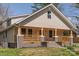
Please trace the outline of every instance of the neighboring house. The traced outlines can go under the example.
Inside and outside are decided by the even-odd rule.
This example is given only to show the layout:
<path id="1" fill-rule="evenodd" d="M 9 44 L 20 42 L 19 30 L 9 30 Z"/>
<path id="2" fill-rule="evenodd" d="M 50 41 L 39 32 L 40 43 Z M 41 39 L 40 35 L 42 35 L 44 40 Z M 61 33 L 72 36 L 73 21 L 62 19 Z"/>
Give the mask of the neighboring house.
<path id="1" fill-rule="evenodd" d="M 4 29 L 0 31 L 0 45 L 3 47 L 7 47 L 5 48 L 10 47 L 22 48 L 25 47 L 61 47 L 66 45 L 70 46 L 68 45 L 73 45 L 74 41 L 75 40 L 76 40 L 77 35 L 75 30 L 77 29 L 69 20 L 69 19 L 64 16 L 53 4 L 49 4 L 51 5 L 46 6 L 43 8 L 30 15 L 25 15 L 21 16 L 11 17 L 6 21 L 3 22 L 3 24 L 5 27 Z"/>

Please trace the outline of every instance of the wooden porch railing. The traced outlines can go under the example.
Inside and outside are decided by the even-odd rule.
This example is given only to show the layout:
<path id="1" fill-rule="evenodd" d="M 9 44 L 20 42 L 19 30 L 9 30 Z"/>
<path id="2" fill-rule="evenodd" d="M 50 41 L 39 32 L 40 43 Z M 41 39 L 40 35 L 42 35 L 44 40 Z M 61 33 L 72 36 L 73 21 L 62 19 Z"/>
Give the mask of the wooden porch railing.
<path id="1" fill-rule="evenodd" d="M 24 41 L 41 41 L 40 36 L 31 35 L 29 36 L 24 36 L 23 42 Z M 70 36 L 58 36 L 58 42 L 68 42 L 70 40 Z M 44 41 L 55 41 L 55 37 L 49 38 L 51 37 L 46 37 L 45 36 Z"/>
<path id="2" fill-rule="evenodd" d="M 24 36 L 24 40 L 22 41 L 41 41 L 40 36 Z M 45 36 L 44 41 L 54 41 L 54 37 L 50 38 L 49 37 L 46 37 Z"/>
<path id="3" fill-rule="evenodd" d="M 59 38 L 59 42 L 68 42 L 70 40 L 70 36 L 60 36 Z"/>
<path id="4" fill-rule="evenodd" d="M 39 37 L 31 36 L 24 36 L 24 41 L 39 41 Z"/>

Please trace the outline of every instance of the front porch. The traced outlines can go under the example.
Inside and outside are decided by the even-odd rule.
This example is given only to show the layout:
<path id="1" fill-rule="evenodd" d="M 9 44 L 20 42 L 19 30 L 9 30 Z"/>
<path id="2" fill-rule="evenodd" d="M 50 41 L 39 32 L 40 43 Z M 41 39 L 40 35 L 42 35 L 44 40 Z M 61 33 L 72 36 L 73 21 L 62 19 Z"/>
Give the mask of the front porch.
<path id="1" fill-rule="evenodd" d="M 23 47 L 35 47 L 33 46 L 37 47 L 45 45 L 46 46 L 55 45 L 50 42 L 53 42 L 57 44 L 56 46 L 58 45 L 62 46 L 67 45 L 72 45 L 73 43 L 73 32 L 71 30 L 61 29 L 47 28 L 45 28 L 41 27 L 43 28 L 35 27 L 31 27 L 22 26 L 18 27 L 17 41 L 17 46 L 18 48 Z M 47 42 L 45 43 L 42 42 Z M 49 43 L 49 44 L 48 45 L 48 43 Z M 50 45 L 50 43 L 51 43 L 51 44 Z"/>

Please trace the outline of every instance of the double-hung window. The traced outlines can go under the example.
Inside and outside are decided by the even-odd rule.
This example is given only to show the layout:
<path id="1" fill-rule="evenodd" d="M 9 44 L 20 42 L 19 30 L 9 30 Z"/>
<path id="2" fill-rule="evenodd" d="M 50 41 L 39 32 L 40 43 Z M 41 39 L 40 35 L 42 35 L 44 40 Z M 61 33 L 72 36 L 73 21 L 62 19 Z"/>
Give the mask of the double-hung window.
<path id="1" fill-rule="evenodd" d="M 48 19 L 51 19 L 51 11 L 48 11 Z"/>

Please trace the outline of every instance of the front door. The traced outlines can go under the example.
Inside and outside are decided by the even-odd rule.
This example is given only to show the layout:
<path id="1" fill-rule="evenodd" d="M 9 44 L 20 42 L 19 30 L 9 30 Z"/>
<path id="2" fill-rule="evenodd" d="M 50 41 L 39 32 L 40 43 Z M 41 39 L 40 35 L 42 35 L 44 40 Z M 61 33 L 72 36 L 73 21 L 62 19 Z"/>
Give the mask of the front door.
<path id="1" fill-rule="evenodd" d="M 43 47 L 47 47 L 47 42 L 41 42 L 41 46 Z"/>
<path id="2" fill-rule="evenodd" d="M 52 38 L 52 30 L 49 30 L 49 38 Z"/>

